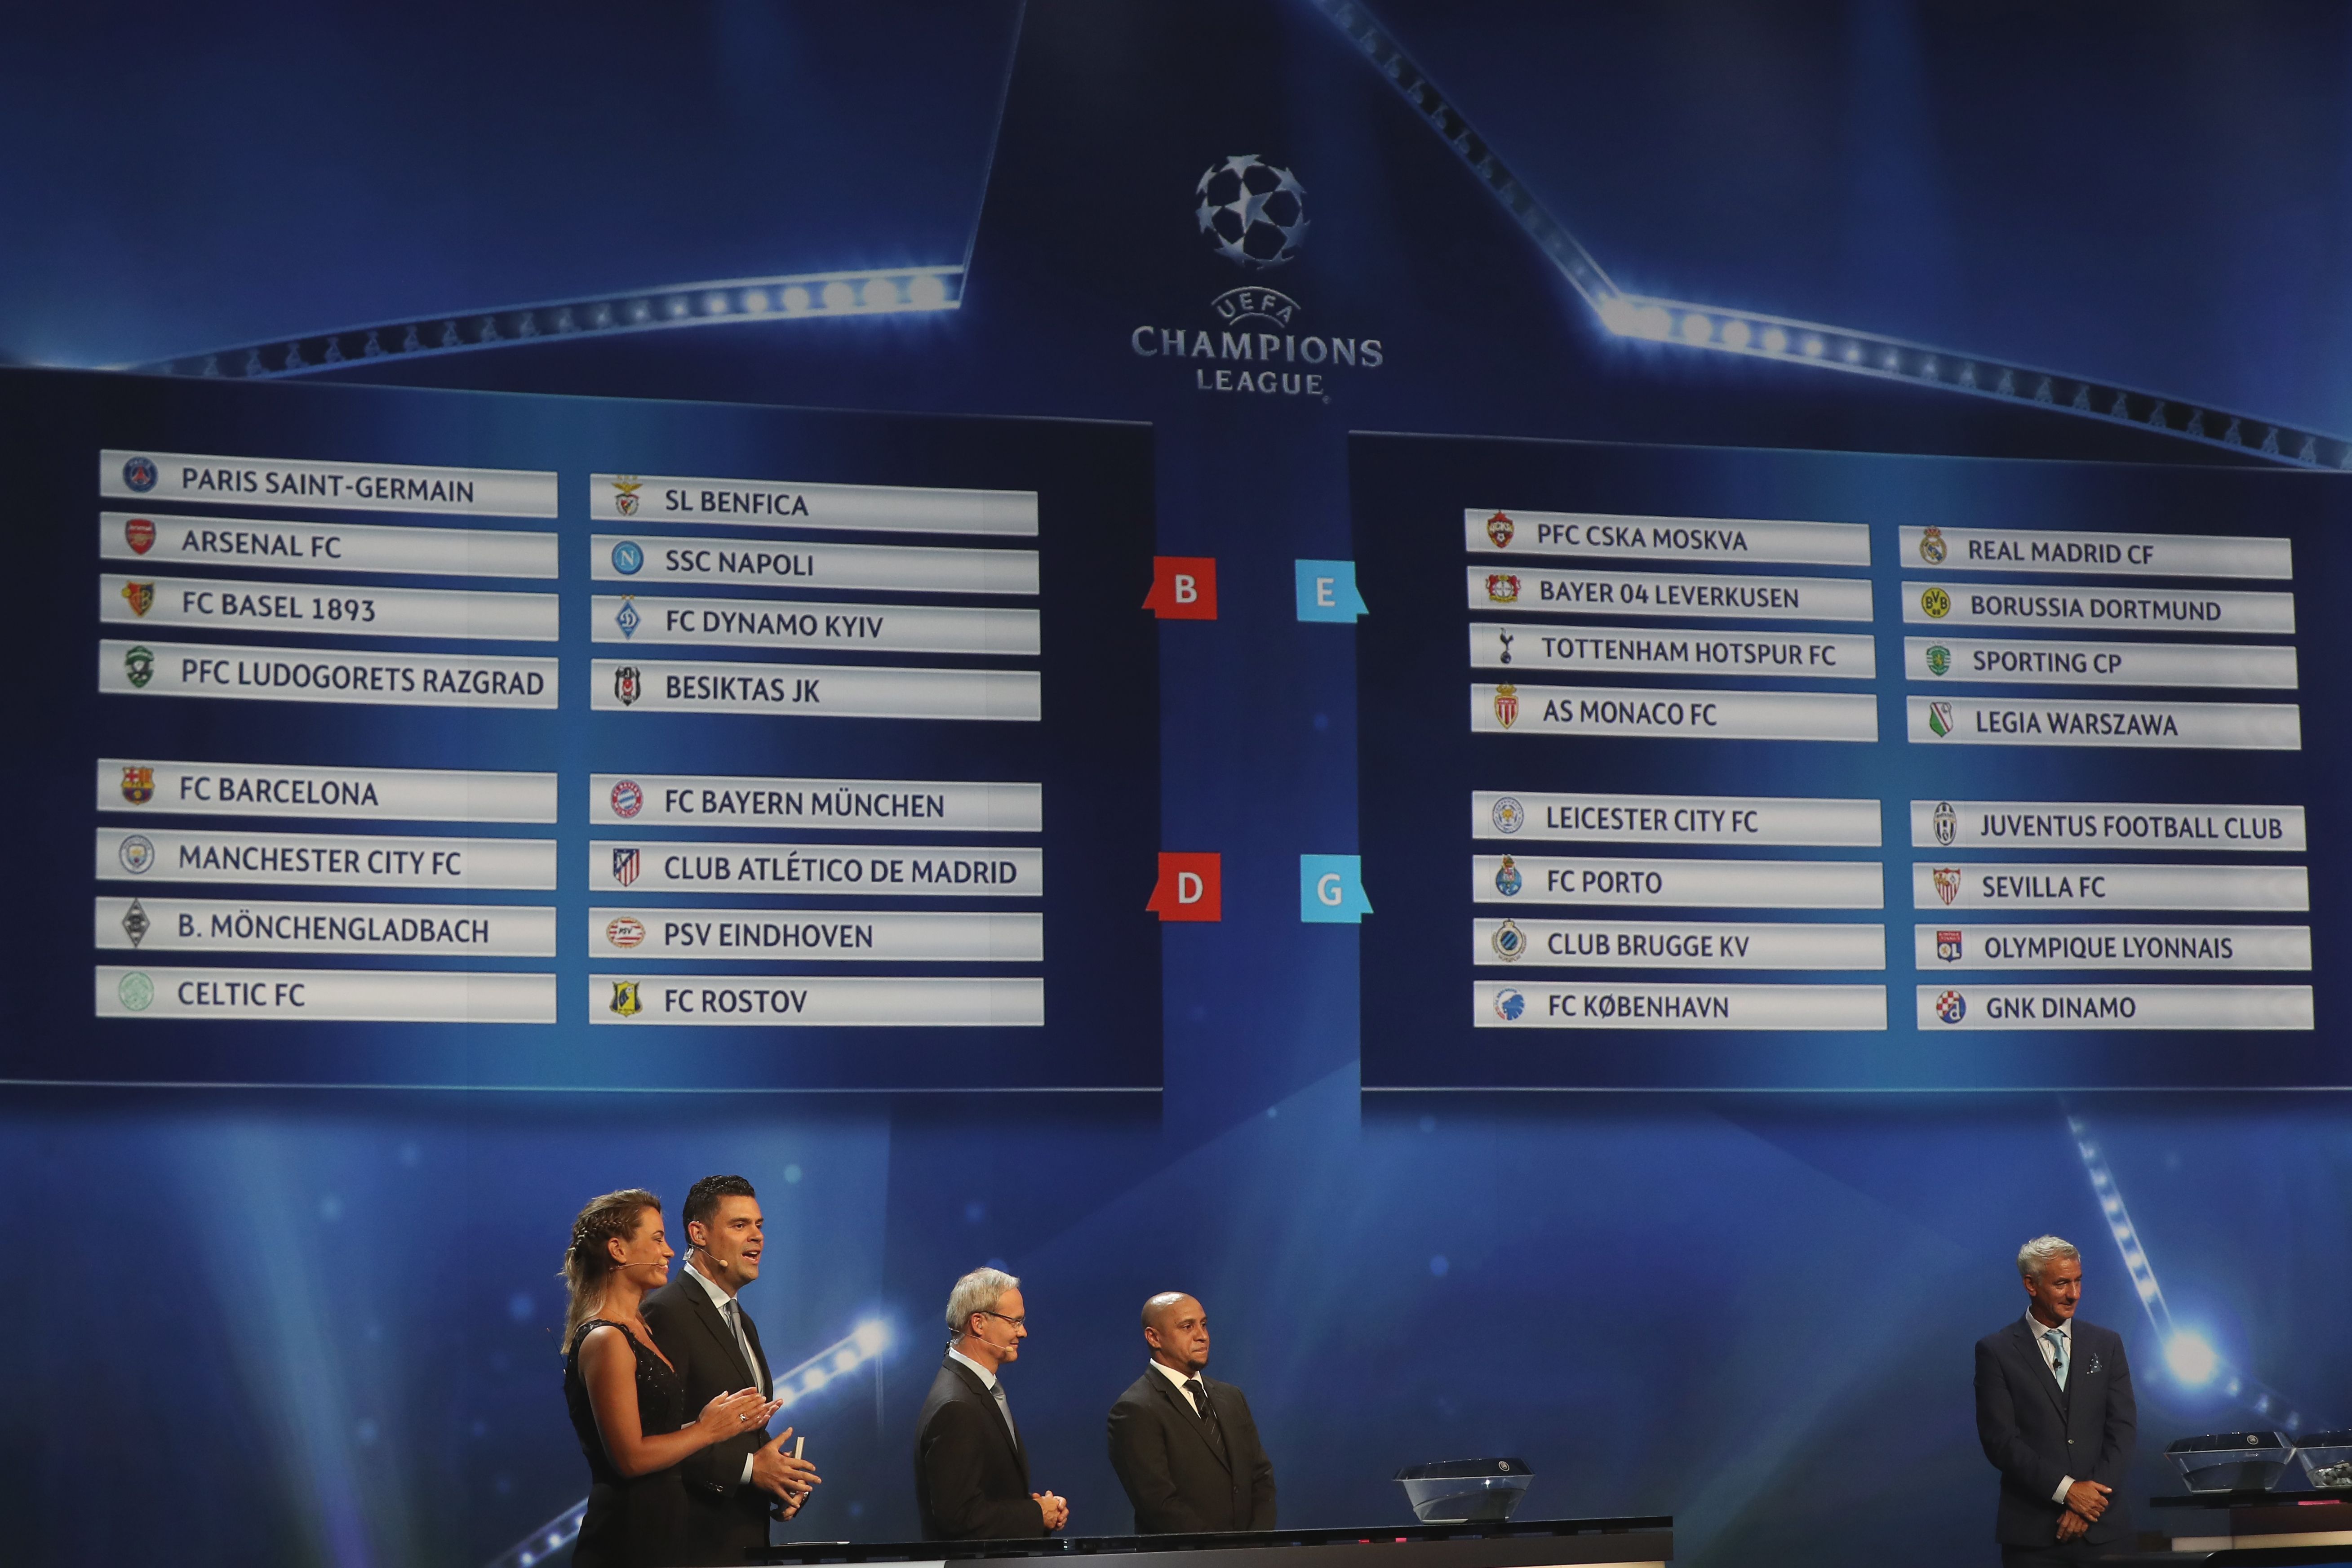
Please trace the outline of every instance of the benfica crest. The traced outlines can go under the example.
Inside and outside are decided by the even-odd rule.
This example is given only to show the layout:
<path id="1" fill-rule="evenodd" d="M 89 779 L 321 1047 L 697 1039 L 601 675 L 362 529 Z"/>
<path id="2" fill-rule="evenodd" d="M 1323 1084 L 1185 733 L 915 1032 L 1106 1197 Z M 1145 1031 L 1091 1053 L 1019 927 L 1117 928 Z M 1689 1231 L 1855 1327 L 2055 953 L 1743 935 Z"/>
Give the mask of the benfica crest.
<path id="1" fill-rule="evenodd" d="M 123 798 L 131 805 L 145 805 L 152 799 L 153 795 L 153 769 L 146 766 L 126 766 L 122 771 L 121 792 Z"/>
<path id="2" fill-rule="evenodd" d="M 1496 549 L 1503 549 L 1507 547 L 1515 534 L 1515 522 L 1506 514 L 1499 510 L 1488 519 L 1485 526 L 1488 537 Z"/>
<path id="3" fill-rule="evenodd" d="M 124 526 L 125 541 L 134 554 L 143 555 L 149 552 L 154 542 L 156 534 L 155 525 L 152 521 L 142 517 L 133 517 L 126 520 Z"/>
<path id="4" fill-rule="evenodd" d="M 1506 683 L 1496 687 L 1493 699 L 1493 710 L 1497 721 L 1506 731 L 1515 725 L 1519 710 L 1518 697 L 1515 684 Z"/>
<path id="5" fill-rule="evenodd" d="M 134 615 L 142 618 L 152 607 L 155 598 L 155 587 L 152 582 L 126 581 L 120 592 Z"/>
<path id="6" fill-rule="evenodd" d="M 614 481 L 614 501 L 615 511 L 619 516 L 627 517 L 635 515 L 639 510 L 641 499 L 637 493 L 643 482 L 631 476 L 616 476 Z"/>
<path id="7" fill-rule="evenodd" d="M 614 992 L 609 1005 L 612 1012 L 622 1016 L 634 1016 L 642 1011 L 639 991 L 640 983 L 633 981 L 617 981 L 614 983 Z"/>
<path id="8" fill-rule="evenodd" d="M 625 706 L 633 705 L 642 697 L 642 676 L 639 668 L 632 666 L 622 666 L 614 671 L 614 696 Z"/>
<path id="9" fill-rule="evenodd" d="M 1962 873 L 1958 868 L 1933 868 L 1930 872 L 1936 890 L 1942 902 L 1948 906 L 1953 904 L 1961 888 Z"/>

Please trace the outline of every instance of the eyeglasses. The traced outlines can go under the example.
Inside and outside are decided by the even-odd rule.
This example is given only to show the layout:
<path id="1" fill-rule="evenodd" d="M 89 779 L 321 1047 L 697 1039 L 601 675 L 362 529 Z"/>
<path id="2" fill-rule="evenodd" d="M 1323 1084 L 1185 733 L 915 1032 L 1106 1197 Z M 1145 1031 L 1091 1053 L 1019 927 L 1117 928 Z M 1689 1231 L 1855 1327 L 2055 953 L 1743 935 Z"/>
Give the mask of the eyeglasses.
<path id="1" fill-rule="evenodd" d="M 1014 1326 L 1017 1330 L 1025 1329 L 1026 1317 L 1013 1317 L 989 1310 L 981 1310 L 981 1315 L 998 1318 Z"/>

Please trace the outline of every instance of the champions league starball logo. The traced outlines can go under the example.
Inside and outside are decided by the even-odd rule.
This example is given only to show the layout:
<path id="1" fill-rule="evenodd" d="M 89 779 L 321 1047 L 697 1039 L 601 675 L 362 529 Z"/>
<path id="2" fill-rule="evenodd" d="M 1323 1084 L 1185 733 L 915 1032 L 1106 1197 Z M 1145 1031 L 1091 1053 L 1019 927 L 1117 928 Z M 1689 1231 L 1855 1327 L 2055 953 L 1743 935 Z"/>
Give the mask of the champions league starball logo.
<path id="1" fill-rule="evenodd" d="M 1205 171 L 1198 182 L 1195 216 L 1200 229 L 1216 253 L 1246 268 L 1266 269 L 1280 267 L 1297 257 L 1310 226 L 1305 213 L 1305 190 L 1289 170 L 1268 163 L 1253 153 L 1230 156 Z"/>

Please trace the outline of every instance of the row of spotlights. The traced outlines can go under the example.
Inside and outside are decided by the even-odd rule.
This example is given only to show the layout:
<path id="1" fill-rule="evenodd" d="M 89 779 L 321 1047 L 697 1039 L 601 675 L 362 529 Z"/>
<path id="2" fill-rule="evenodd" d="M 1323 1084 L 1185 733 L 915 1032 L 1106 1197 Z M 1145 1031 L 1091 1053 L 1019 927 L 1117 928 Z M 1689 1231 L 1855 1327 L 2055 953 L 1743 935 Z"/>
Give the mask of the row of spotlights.
<path id="1" fill-rule="evenodd" d="M 818 285 L 789 284 L 772 290 L 753 287 L 736 293 L 714 289 L 699 297 L 700 313 L 708 317 L 731 314 L 763 315 L 779 310 L 786 315 L 941 310 L 950 305 L 946 280 L 935 274 L 924 273 L 902 279 L 877 276 L 857 283 L 837 279 Z M 672 296 L 666 308 L 672 318 L 683 318 L 694 310 L 695 302 L 683 296 Z"/>

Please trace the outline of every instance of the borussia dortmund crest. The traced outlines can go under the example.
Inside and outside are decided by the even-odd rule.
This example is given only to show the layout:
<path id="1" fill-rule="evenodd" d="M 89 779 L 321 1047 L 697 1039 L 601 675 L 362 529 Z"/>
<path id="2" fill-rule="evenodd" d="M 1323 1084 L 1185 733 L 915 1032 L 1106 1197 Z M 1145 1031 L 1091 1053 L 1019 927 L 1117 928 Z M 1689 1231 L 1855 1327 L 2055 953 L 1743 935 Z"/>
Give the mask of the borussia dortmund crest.
<path id="1" fill-rule="evenodd" d="M 1930 585 L 1922 591 L 1919 603 L 1923 611 L 1930 619 L 1943 619 L 1949 614 L 1951 607 L 1950 596 L 1944 588 Z"/>

